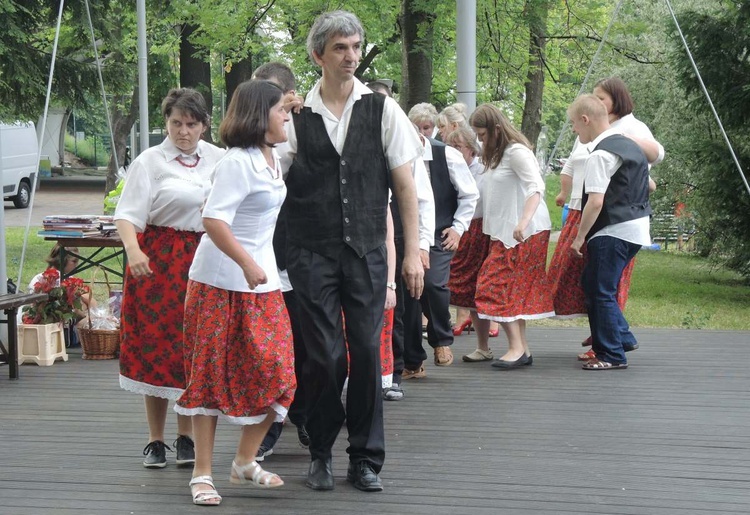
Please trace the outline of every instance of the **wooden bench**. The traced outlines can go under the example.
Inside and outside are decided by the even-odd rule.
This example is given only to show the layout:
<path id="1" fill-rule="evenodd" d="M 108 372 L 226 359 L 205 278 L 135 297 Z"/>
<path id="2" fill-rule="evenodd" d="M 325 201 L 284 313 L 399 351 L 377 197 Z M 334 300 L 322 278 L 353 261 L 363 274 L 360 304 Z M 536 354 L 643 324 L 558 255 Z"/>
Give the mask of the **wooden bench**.
<path id="1" fill-rule="evenodd" d="M 46 299 L 48 296 L 44 293 L 27 293 L 23 294 L 4 294 L 0 295 L 0 310 L 4 311 L 6 319 L 0 322 L 7 324 L 8 338 L 8 349 L 0 341 L 0 364 L 7 363 L 9 366 L 9 373 L 10 379 L 16 379 L 19 377 L 18 356 L 17 326 L 16 320 L 18 309 L 22 306 Z"/>
<path id="2" fill-rule="evenodd" d="M 685 243 L 689 241 L 695 233 L 695 226 L 687 219 L 678 219 L 674 214 L 668 213 L 660 213 L 652 215 L 651 224 L 651 228 L 652 240 L 656 243 L 662 243 L 665 250 L 668 248 L 670 242 L 674 242 L 681 251 Z"/>

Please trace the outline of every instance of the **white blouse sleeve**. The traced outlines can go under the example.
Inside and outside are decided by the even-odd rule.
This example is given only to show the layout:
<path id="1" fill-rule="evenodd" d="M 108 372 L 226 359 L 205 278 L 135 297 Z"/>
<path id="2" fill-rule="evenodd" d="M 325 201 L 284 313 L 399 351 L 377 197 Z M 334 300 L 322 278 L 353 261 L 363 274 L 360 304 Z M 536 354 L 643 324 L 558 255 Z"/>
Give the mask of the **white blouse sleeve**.
<path id="1" fill-rule="evenodd" d="M 532 151 L 523 145 L 513 145 L 507 150 L 509 153 L 509 166 L 519 178 L 524 189 L 525 193 L 525 198 L 527 199 L 537 192 L 544 196 L 545 186 L 540 171 L 539 164 Z"/>
<path id="2" fill-rule="evenodd" d="M 125 220 L 131 223 L 136 227 L 138 231 L 143 231 L 148 223 L 150 213 L 153 199 L 151 182 L 148 171 L 137 158 L 131 165 L 125 178 L 124 186 L 114 214 L 114 220 Z"/>
<path id="3" fill-rule="evenodd" d="M 240 205 L 253 189 L 249 180 L 252 173 L 247 165 L 234 157 L 229 157 L 222 160 L 215 168 L 214 173 L 212 188 L 204 207 L 202 217 L 220 220 L 231 226 Z"/>

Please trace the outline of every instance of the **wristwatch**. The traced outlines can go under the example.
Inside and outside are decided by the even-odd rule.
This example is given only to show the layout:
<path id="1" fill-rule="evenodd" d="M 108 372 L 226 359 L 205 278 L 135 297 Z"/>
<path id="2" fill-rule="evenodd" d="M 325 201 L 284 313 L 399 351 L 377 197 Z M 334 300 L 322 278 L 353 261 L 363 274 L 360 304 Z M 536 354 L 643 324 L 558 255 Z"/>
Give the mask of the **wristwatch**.
<path id="1" fill-rule="evenodd" d="M 387 288 L 388 288 L 395 291 L 397 287 L 397 286 L 396 282 L 387 282 L 386 284 Z"/>

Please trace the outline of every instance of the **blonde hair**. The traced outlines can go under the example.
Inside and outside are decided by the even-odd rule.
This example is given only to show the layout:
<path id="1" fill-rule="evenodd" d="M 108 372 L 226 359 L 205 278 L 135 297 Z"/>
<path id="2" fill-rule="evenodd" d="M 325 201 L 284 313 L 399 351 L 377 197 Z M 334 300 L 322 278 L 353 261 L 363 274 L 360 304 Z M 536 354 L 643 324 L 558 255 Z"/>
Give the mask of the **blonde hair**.
<path id="1" fill-rule="evenodd" d="M 592 94 L 584 94 L 575 99 L 573 103 L 568 107 L 567 112 L 568 118 L 573 119 L 584 115 L 593 120 L 599 121 L 608 119 L 607 108 L 599 98 Z"/>
<path id="2" fill-rule="evenodd" d="M 415 105 L 409 110 L 408 117 L 411 122 L 418 125 L 425 122 L 430 122 L 435 125 L 438 113 L 435 107 L 429 103 L 423 102 Z"/>
<path id="3" fill-rule="evenodd" d="M 481 150 L 476 138 L 476 135 L 473 130 L 469 127 L 468 124 L 459 127 L 448 134 L 445 139 L 445 143 L 454 147 L 458 144 L 462 144 L 470 148 L 474 156 L 477 156 Z"/>
<path id="4" fill-rule="evenodd" d="M 455 123 L 459 126 L 464 125 L 468 127 L 467 106 L 462 103 L 455 103 L 444 108 L 438 115 L 436 125 L 440 126 L 443 125 L 447 125 Z"/>

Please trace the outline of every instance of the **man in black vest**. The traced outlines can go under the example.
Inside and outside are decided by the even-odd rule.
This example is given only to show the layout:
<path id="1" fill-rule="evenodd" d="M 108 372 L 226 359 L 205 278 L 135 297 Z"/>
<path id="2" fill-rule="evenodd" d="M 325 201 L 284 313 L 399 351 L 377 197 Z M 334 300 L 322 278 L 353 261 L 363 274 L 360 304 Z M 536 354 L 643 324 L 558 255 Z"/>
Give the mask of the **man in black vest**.
<path id="1" fill-rule="evenodd" d="M 584 370 L 611 370 L 628 368 L 625 352 L 637 348 L 637 342 L 616 300 L 617 287 L 624 269 L 642 246 L 651 244 L 649 229 L 650 216 L 648 159 L 644 151 L 651 157 L 659 151 L 656 142 L 623 136 L 610 129 L 606 108 L 595 95 L 582 95 L 569 107 L 568 114 L 574 131 L 578 134 L 581 143 L 594 149 L 585 162 L 583 208 L 579 230 L 571 246 L 572 250 L 581 256 L 581 248 L 586 244 L 587 260 L 583 273 L 582 280 L 592 338 L 592 348 L 596 354 L 595 358 L 583 364 Z"/>
<path id="2" fill-rule="evenodd" d="M 463 234 L 469 228 L 479 196 L 476 183 L 462 155 L 457 150 L 438 141 L 419 134 L 424 149 L 422 158 L 428 173 L 434 197 L 435 213 L 435 232 L 434 243 L 429 252 L 429 268 L 425 272 L 425 290 L 419 301 L 405 299 L 403 322 L 404 327 L 403 352 L 404 369 L 401 375 L 403 379 L 424 377 L 426 373 L 423 364 L 427 356 L 422 344 L 421 313 L 427 317 L 427 340 L 434 353 L 434 363 L 438 366 L 449 366 L 453 361 L 451 346 L 454 339 L 449 308 L 450 304 L 450 292 L 447 287 L 450 271 L 450 262 Z M 416 122 L 409 111 L 410 121 Z M 401 371 L 394 369 L 394 375 Z"/>
<path id="3" fill-rule="evenodd" d="M 298 299 L 307 357 L 303 378 L 305 384 L 311 459 L 306 485 L 315 490 L 331 490 L 334 486 L 330 452 L 345 418 L 349 435 L 347 479 L 363 492 L 383 490 L 378 475 L 385 457 L 379 348 L 387 281 L 385 241 L 389 178 L 402 215 L 406 247 L 402 270 L 410 294 L 419 298 L 423 285 L 423 271 L 418 249 L 417 204 L 410 163 L 421 155 L 421 146 L 406 116 L 393 99 L 374 93 L 354 77 L 361 55 L 363 29 L 357 17 L 343 10 L 321 14 L 313 25 L 307 40 L 308 54 L 322 70 L 322 77 L 307 96 L 302 110 L 287 127 L 289 145 L 281 154 L 283 168 L 287 169 L 287 266 L 291 282 Z M 349 377 L 345 411 L 340 398 L 348 368 Z"/>

